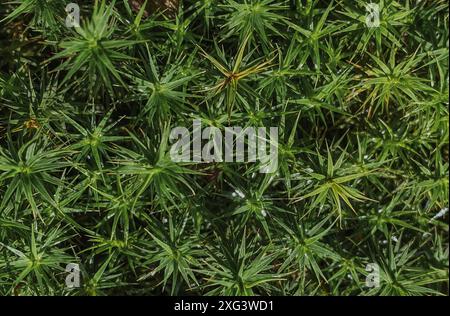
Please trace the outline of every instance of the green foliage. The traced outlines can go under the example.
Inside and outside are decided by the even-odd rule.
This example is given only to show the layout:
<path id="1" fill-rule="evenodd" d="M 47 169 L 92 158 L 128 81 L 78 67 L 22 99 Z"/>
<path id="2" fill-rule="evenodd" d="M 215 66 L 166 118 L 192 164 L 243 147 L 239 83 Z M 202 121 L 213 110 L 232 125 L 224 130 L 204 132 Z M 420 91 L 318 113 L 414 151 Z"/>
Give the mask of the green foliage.
<path id="1" fill-rule="evenodd" d="M 380 26 L 370 28 L 366 23 L 366 1 L 274 0 L 227 0 L 181 1 L 177 15 L 152 12 L 146 1 L 80 1 L 81 27 L 66 28 L 65 1 L 24 0 L 1 3 L 0 17 L 0 295 L 448 295 L 448 209 L 449 179 L 448 54 L 449 20 L 447 0 L 379 0 Z M 170 159 L 170 129 L 179 126 L 190 128 L 194 119 L 201 120 L 204 127 L 279 127 L 278 169 L 272 174 L 259 173 L 260 162 L 177 163 Z M 67 263 L 80 264 L 81 288 L 68 288 L 65 283 Z M 368 264 L 379 265 L 380 287 L 367 287 Z"/>

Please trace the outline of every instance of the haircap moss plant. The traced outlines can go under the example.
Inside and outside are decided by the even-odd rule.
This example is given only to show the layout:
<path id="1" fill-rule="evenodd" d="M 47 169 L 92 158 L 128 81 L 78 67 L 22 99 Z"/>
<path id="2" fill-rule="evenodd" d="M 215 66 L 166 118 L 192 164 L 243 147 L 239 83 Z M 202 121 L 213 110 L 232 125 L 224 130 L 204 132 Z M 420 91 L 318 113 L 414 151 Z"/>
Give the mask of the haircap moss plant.
<path id="1" fill-rule="evenodd" d="M 438 295 L 448 295 L 449 258 L 448 223 L 449 169 L 449 9 L 447 0 L 378 0 L 374 1 L 274 0 L 111 0 L 78 1 L 4 0 L 0 7 L 0 295 Z M 225 145 L 238 151 L 219 159 L 173 159 L 175 139 L 197 121 L 204 129 L 217 134 L 239 125 L 241 131 L 277 128 L 276 159 L 240 159 L 252 155 L 252 137 L 233 138 Z M 204 149 L 190 136 L 181 144 L 189 149 Z M 272 168 L 262 173 L 268 162 Z"/>

